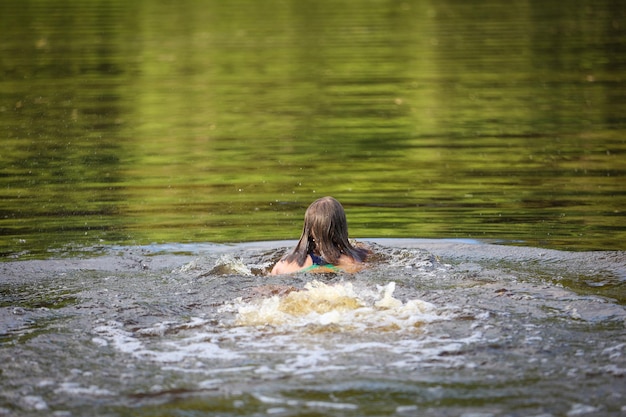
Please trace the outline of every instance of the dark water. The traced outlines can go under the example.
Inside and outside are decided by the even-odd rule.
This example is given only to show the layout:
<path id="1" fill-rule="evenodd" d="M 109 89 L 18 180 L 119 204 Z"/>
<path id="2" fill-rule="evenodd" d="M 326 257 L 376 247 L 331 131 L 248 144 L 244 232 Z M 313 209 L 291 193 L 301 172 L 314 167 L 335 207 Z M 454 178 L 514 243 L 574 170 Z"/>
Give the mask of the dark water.
<path id="1" fill-rule="evenodd" d="M 298 235 L 303 208 L 320 195 L 333 195 L 346 205 L 354 236 L 369 237 L 476 238 L 563 249 L 590 250 L 625 249 L 625 131 L 626 18 L 622 1 L 547 1 L 485 2 L 439 1 L 269 1 L 8 1 L 0 5 L 0 244 L 4 256 L 35 258 L 94 244 L 146 244 L 154 242 L 230 242 L 292 239 Z"/>

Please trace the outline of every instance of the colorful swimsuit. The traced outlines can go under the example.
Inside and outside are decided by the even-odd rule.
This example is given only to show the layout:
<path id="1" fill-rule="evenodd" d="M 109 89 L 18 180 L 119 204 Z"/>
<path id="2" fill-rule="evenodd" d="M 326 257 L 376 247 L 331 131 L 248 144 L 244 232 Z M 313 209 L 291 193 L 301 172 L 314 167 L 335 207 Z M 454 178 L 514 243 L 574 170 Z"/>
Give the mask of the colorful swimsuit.
<path id="1" fill-rule="evenodd" d="M 300 272 L 307 272 L 319 268 L 324 268 L 329 269 L 335 272 L 342 272 L 343 270 L 335 265 L 331 264 L 326 261 L 320 256 L 314 254 L 311 251 L 308 255 L 311 257 L 313 264 L 301 270 Z"/>

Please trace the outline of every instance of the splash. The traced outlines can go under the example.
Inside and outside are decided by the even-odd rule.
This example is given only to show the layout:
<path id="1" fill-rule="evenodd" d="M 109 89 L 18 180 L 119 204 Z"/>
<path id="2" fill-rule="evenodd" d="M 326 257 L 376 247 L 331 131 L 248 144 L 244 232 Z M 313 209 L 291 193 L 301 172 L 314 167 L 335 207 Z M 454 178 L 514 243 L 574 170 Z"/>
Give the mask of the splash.
<path id="1" fill-rule="evenodd" d="M 318 281 L 314 281 L 306 284 L 304 290 L 291 292 L 284 296 L 276 295 L 246 302 L 239 299 L 235 302 L 236 313 L 236 326 L 266 326 L 298 328 L 304 327 L 320 331 L 345 331 L 349 330 L 394 331 L 416 330 L 426 323 L 443 319 L 437 313 L 434 305 L 421 300 L 409 300 L 405 303 L 393 297 L 396 283 L 392 282 L 373 291 L 363 288 L 357 289 L 350 283 L 343 283 L 328 285 Z"/>
<path id="2" fill-rule="evenodd" d="M 224 254 L 214 261 L 213 265 L 208 264 L 206 259 L 198 258 L 193 260 L 173 271 L 174 272 L 189 273 L 195 273 L 200 272 L 202 276 L 215 275 L 213 276 L 229 275 L 233 274 L 247 276 L 253 275 L 251 268 L 245 264 L 241 258 L 228 254 Z"/>

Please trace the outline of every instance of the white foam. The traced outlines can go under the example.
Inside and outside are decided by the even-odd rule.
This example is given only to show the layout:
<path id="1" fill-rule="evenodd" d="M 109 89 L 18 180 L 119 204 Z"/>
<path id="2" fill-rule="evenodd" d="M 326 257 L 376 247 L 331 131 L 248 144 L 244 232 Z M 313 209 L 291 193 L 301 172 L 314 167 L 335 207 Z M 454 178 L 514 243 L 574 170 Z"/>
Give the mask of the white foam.
<path id="1" fill-rule="evenodd" d="M 105 389 L 100 388 L 94 385 L 87 387 L 83 387 L 77 383 L 69 382 L 61 383 L 59 387 L 55 391 L 55 393 L 63 393 L 76 396 L 82 396 L 86 395 L 93 396 L 113 396 L 117 394 Z"/>
<path id="2" fill-rule="evenodd" d="M 103 337 L 101 338 L 108 339 L 116 349 L 122 352 L 131 354 L 139 352 L 143 346 L 140 340 L 136 339 L 131 332 L 123 331 L 121 323 L 114 321 L 109 321 L 104 325 L 96 327 L 93 331 Z"/>
<path id="3" fill-rule="evenodd" d="M 373 288 L 349 283 L 327 284 L 315 281 L 307 284 L 302 291 L 295 291 L 282 297 L 274 296 L 246 301 L 239 299 L 219 311 L 221 315 L 233 318 L 222 320 L 217 328 L 214 320 L 193 318 L 185 322 L 161 322 L 150 327 L 129 332 L 120 322 L 110 321 L 94 328 L 94 344 L 103 347 L 109 346 L 139 359 L 163 364 L 162 369 L 205 376 L 206 381 L 229 380 L 239 373 L 257 374 L 267 379 L 298 375 L 303 378 L 315 378 L 320 375 L 363 370 L 377 372 L 382 369 L 408 369 L 416 367 L 443 366 L 449 367 L 464 366 L 465 358 L 461 353 L 469 343 L 482 339 L 483 335 L 477 328 L 467 337 L 452 339 L 447 335 L 435 336 L 423 328 L 425 324 L 452 318 L 444 310 L 421 300 L 408 300 L 404 302 L 394 297 L 395 283 Z M 252 365 L 241 366 L 241 359 L 252 361 Z"/>
<path id="4" fill-rule="evenodd" d="M 365 351 L 370 351 L 376 349 L 389 349 L 389 343 L 375 342 L 362 342 L 360 343 L 353 343 L 347 344 L 343 346 L 338 346 L 338 351 L 342 353 L 354 353 L 362 350 Z"/>
<path id="5" fill-rule="evenodd" d="M 33 395 L 28 395 L 20 398 L 20 406 L 26 410 L 37 411 L 44 411 L 48 410 L 48 405 L 42 397 Z"/>
<path id="6" fill-rule="evenodd" d="M 219 360 L 230 360 L 240 358 L 239 354 L 230 350 L 221 348 L 218 344 L 206 341 L 208 335 L 194 335 L 189 338 L 184 338 L 175 340 L 165 340 L 158 344 L 159 349 L 153 349 L 146 347 L 142 341 L 135 337 L 133 333 L 126 331 L 122 329 L 122 323 L 111 321 L 106 324 L 95 328 L 94 332 L 98 333 L 101 338 L 108 339 L 116 349 L 122 352 L 130 354 L 136 357 L 162 363 L 170 363 L 179 362 L 189 357 L 198 358 L 205 358 Z M 199 320 L 192 320 L 191 322 L 180 327 L 197 326 Z M 139 330 L 138 334 L 143 334 Z"/>
<path id="7" fill-rule="evenodd" d="M 92 339 L 92 343 L 93 343 L 97 346 L 101 347 L 105 347 L 108 346 L 108 342 L 104 339 L 99 337 L 95 337 L 93 338 Z"/>
<path id="8" fill-rule="evenodd" d="M 600 410 L 598 408 L 593 406 L 584 404 L 577 403 L 572 405 L 572 408 L 565 414 L 569 417 L 584 415 L 588 414 L 595 413 Z"/>
<path id="9" fill-rule="evenodd" d="M 300 407 L 304 406 L 310 408 L 340 410 L 355 410 L 359 408 L 357 404 L 325 401 L 306 401 L 302 402 L 296 400 L 273 397 L 258 393 L 254 393 L 253 396 L 259 401 L 265 404 L 276 406 L 271 408 L 272 410 L 285 409 L 282 407 L 278 407 L 285 405 L 293 407 Z"/>
<path id="10" fill-rule="evenodd" d="M 321 408 L 337 410 L 354 410 L 359 409 L 357 405 L 349 403 L 337 403 L 333 402 L 315 401 L 309 401 L 305 402 L 306 407 L 315 408 Z"/>
<path id="11" fill-rule="evenodd" d="M 229 360 L 239 358 L 240 355 L 227 349 L 223 349 L 216 344 L 207 342 L 193 343 L 187 345 L 179 343 L 169 342 L 163 345 L 172 350 L 154 350 L 144 349 L 139 352 L 143 356 L 156 362 L 169 363 L 179 362 L 187 358 L 211 359 L 222 360 Z"/>
<path id="12" fill-rule="evenodd" d="M 285 404 L 285 400 L 278 398 L 272 397 L 258 393 L 253 393 L 253 396 L 259 401 L 265 404 Z"/>
<path id="13" fill-rule="evenodd" d="M 355 289 L 351 283 L 343 283 L 328 285 L 318 281 L 314 281 L 306 284 L 304 290 L 292 292 L 283 297 L 275 296 L 248 301 L 239 299 L 235 302 L 236 324 L 242 326 L 272 326 L 296 328 L 309 327 L 343 331 L 350 330 L 401 331 L 414 330 L 426 323 L 442 319 L 433 304 L 420 300 L 409 300 L 405 303 L 393 297 L 395 283 L 391 282 L 374 292 L 367 289 Z"/>
<path id="14" fill-rule="evenodd" d="M 221 379 L 208 379 L 210 380 L 205 380 L 198 383 L 198 387 L 201 389 L 216 389 L 220 387 L 223 383 L 224 381 Z"/>

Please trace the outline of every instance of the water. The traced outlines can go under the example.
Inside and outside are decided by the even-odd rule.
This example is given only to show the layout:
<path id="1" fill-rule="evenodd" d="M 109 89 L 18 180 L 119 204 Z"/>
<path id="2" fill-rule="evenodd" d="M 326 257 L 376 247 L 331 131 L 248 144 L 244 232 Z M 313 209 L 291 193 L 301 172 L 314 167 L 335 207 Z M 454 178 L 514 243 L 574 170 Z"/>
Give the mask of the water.
<path id="1" fill-rule="evenodd" d="M 369 269 L 354 275 L 310 274 L 270 277 L 265 272 L 293 241 L 232 245 L 162 245 L 103 248 L 99 257 L 9 262 L 2 264 L 0 355 L 2 373 L 0 401 L 0 415 L 168 415 L 272 415 L 287 416 L 322 415 L 533 416 L 622 415 L 626 406 L 626 311 L 624 304 L 626 265 L 624 252 L 571 252 L 489 245 L 462 241 L 394 239 L 370 242 L 377 254 Z"/>
<path id="2" fill-rule="evenodd" d="M 406 416 L 621 416 L 625 411 L 626 196 L 624 188 L 626 11 L 619 1 L 493 1 L 249 1 L 106 1 L 11 0 L 0 3 L 0 364 L 0 415 L 108 416 L 145 415 Z M 369 269 L 354 275 L 265 276 L 270 267 L 298 237 L 305 207 L 322 195 L 333 195 L 346 206 L 351 236 L 373 243 L 376 254 Z"/>
<path id="3" fill-rule="evenodd" d="M 565 9 L 558 1 L 468 4 L 456 1 L 356 2 L 218 2 L 117 1 L 99 2 L 26 0 L 1 3 L 0 118 L 2 149 L 0 156 L 0 251 L 5 257 L 38 258 L 97 244 L 231 242 L 294 239 L 298 233 L 303 209 L 318 196 L 333 195 L 347 206 L 353 235 L 363 237 L 471 238 L 561 249 L 588 250 L 625 249 L 624 192 L 626 26 L 622 4 L 612 1 L 575 1 Z"/>

